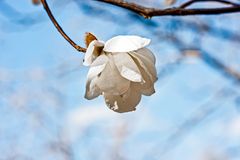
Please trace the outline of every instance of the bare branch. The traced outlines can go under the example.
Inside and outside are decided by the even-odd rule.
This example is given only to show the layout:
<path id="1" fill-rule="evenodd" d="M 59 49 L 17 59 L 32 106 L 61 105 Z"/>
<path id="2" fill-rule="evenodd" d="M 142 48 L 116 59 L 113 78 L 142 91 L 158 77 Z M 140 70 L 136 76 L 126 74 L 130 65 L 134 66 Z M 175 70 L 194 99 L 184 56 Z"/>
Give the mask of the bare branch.
<path id="1" fill-rule="evenodd" d="M 240 5 L 236 5 L 228 7 L 210 8 L 201 8 L 189 9 L 181 8 L 182 6 L 175 8 L 169 8 L 163 9 L 151 8 L 142 6 L 135 3 L 128 2 L 121 0 L 95 0 L 97 1 L 106 3 L 121 7 L 131 11 L 144 17 L 145 18 L 150 18 L 154 16 L 178 16 L 197 15 L 207 15 L 224 14 L 238 12 L 240 12 Z M 220 1 L 225 4 L 228 2 L 220 0 Z M 235 3 L 229 2 L 227 3 L 232 5 Z"/>
<path id="2" fill-rule="evenodd" d="M 229 5 L 235 6 L 239 6 L 240 5 L 226 0 L 191 0 L 187 2 L 182 4 L 182 5 L 179 6 L 179 8 L 185 8 L 195 3 L 202 2 L 215 2 L 224 4 Z"/>
<path id="3" fill-rule="evenodd" d="M 126 2 L 122 0 L 94 0 L 97 1 L 103 2 L 107 3 L 127 9 L 140 15 L 146 18 L 150 18 L 154 16 L 170 16 L 168 15 L 175 16 L 198 15 L 205 15 L 222 14 L 229 13 L 240 12 L 240 5 L 226 0 L 191 0 L 183 4 L 176 8 L 158 9 L 154 8 L 150 8 L 139 5 L 135 3 Z M 41 0 L 42 3 L 49 17 L 59 32 L 74 48 L 80 52 L 86 52 L 86 48 L 84 48 L 76 44 L 63 30 L 54 17 L 51 11 L 48 6 L 46 0 Z M 230 7 L 214 8 L 203 8 L 187 9 L 185 8 L 197 2 L 209 2 L 212 1 L 217 2 L 222 4 L 231 5 Z"/>
<path id="4" fill-rule="evenodd" d="M 51 11 L 46 1 L 47 0 L 41 0 L 41 1 L 43 5 L 43 6 L 52 22 L 57 29 L 60 34 L 78 51 L 81 52 L 86 52 L 86 49 L 76 44 L 63 30 L 56 20 L 51 12 Z"/>

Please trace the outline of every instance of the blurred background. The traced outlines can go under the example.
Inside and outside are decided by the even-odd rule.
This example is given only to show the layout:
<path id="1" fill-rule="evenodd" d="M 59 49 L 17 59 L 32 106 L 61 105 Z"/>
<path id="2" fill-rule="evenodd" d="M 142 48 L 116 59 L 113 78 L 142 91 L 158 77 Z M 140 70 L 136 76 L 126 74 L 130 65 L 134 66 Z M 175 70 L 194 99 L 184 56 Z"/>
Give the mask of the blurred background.
<path id="1" fill-rule="evenodd" d="M 84 47 L 84 32 L 92 32 L 101 40 L 105 41 L 114 36 L 122 34 L 133 34 L 152 39 L 150 47 L 157 59 L 158 80 L 155 85 L 156 93 L 149 97 L 143 97 L 135 112 L 121 114 L 111 111 L 105 104 L 101 96 L 91 101 L 84 99 L 85 85 L 88 68 L 82 65 L 83 54 L 78 52 L 64 40 L 50 21 L 41 4 L 37 5 L 30 0 L 0 0 L 0 160 L 122 160 L 240 160 L 240 49 L 240 13 L 222 15 L 175 17 L 168 16 L 145 19 L 124 9 L 96 1 L 76 0 L 48 0 L 52 12 L 66 33 L 76 42 Z M 128 0 L 148 7 L 163 8 L 177 6 L 186 1 L 182 0 Z M 194 7 L 216 7 L 220 4 L 210 3 L 197 3 Z"/>

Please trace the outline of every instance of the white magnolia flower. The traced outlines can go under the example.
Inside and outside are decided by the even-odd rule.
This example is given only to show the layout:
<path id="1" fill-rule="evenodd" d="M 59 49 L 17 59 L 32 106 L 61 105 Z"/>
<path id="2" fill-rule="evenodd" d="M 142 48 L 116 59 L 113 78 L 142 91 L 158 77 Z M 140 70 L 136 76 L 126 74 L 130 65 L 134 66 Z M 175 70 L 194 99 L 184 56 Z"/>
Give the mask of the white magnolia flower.
<path id="1" fill-rule="evenodd" d="M 155 57 L 149 49 L 145 48 L 150 42 L 150 40 L 142 37 L 130 35 L 126 36 L 120 35 L 122 36 L 116 36 L 109 40 L 104 44 L 104 42 L 96 40 L 91 41 L 88 47 L 85 55 L 83 64 L 90 67 L 87 77 L 87 81 L 86 88 L 85 98 L 90 100 L 99 96 L 99 95 L 103 95 L 106 103 L 109 108 L 117 112 L 125 112 L 134 111 L 137 105 L 140 101 L 142 94 L 148 96 L 152 95 L 155 92 L 154 87 L 154 83 L 157 79 L 157 75 L 155 65 Z"/>

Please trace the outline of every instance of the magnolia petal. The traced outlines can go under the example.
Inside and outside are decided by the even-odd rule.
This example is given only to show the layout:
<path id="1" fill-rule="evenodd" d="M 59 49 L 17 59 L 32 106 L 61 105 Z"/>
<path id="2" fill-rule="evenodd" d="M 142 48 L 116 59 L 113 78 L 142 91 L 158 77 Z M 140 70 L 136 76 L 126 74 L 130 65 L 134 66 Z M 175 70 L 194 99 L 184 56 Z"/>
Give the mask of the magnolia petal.
<path id="1" fill-rule="evenodd" d="M 139 83 L 138 84 L 140 87 L 141 93 L 144 95 L 149 96 L 153 94 L 154 92 L 155 94 L 154 83 L 151 79 L 151 78 L 145 70 L 139 65 L 139 68 L 143 77 L 144 81 L 145 82 Z"/>
<path id="2" fill-rule="evenodd" d="M 126 53 L 116 53 L 118 54 L 113 54 L 113 59 L 116 66 L 121 75 L 122 76 L 127 79 L 134 82 L 141 82 L 142 80 L 141 72 L 140 71 L 130 55 Z"/>
<path id="3" fill-rule="evenodd" d="M 91 67 L 96 66 L 102 65 L 107 63 L 109 59 L 105 54 L 103 54 L 99 56 L 92 62 Z"/>
<path id="4" fill-rule="evenodd" d="M 93 40 L 89 45 L 86 51 L 84 59 L 83 65 L 87 66 L 91 65 L 92 62 L 100 55 L 103 48 L 104 47 L 104 43 L 97 41 L 98 40 Z"/>
<path id="5" fill-rule="evenodd" d="M 154 55 L 152 52 L 150 52 L 152 51 L 147 48 L 142 48 L 138 50 L 137 49 L 136 54 L 139 54 L 143 56 L 149 60 L 154 64 L 156 63 L 156 59 Z"/>
<path id="6" fill-rule="evenodd" d="M 93 78 L 91 81 L 87 81 L 86 87 L 85 98 L 89 100 L 93 99 L 97 97 L 101 94 L 101 92 L 100 88 L 96 85 L 96 81 L 97 77 Z"/>
<path id="7" fill-rule="evenodd" d="M 106 63 L 101 65 L 95 66 L 90 67 L 90 68 L 88 72 L 87 79 L 91 79 L 90 80 L 97 76 L 103 71 L 106 66 Z"/>
<path id="8" fill-rule="evenodd" d="M 142 88 L 141 93 L 146 96 L 150 96 L 155 93 L 155 90 L 153 84 L 151 87 L 146 89 Z"/>
<path id="9" fill-rule="evenodd" d="M 138 54 L 135 52 L 130 52 L 129 54 L 133 57 L 146 72 L 149 76 L 151 78 L 152 82 L 155 82 L 157 79 L 157 73 L 154 63 L 152 63 L 149 59 L 144 56 L 140 54 Z"/>
<path id="10" fill-rule="evenodd" d="M 88 66 L 92 63 L 92 57 L 94 49 L 94 45 L 97 41 L 98 40 L 93 40 L 89 45 L 87 49 L 85 54 L 84 59 L 83 65 Z"/>
<path id="11" fill-rule="evenodd" d="M 101 90 L 99 88 L 96 84 L 96 79 L 97 81 L 98 76 L 104 69 L 106 65 L 107 64 L 101 64 L 103 65 L 94 66 L 90 68 L 87 76 L 87 81 L 86 85 L 85 98 L 90 100 L 91 99 L 95 98 L 101 94 Z"/>
<path id="12" fill-rule="evenodd" d="M 109 40 L 105 43 L 105 45 L 103 49 L 106 52 L 128 52 L 132 51 L 137 50 L 146 46 L 150 43 L 150 39 L 144 38 L 137 36 L 132 35 L 128 36 L 124 35 L 121 35 L 114 37 Z"/>
<path id="13" fill-rule="evenodd" d="M 104 69 L 98 77 L 97 82 L 96 80 L 97 85 L 100 89 L 102 92 L 106 93 L 110 93 L 116 95 L 120 95 L 126 92 L 128 89 L 130 85 L 130 81 L 122 77 L 117 69 L 116 65 L 114 64 L 113 59 L 111 55 L 107 55 L 110 57 L 108 63 L 107 63 L 105 68 Z"/>
<path id="14" fill-rule="evenodd" d="M 136 110 L 136 106 L 137 106 L 141 99 L 141 94 L 138 90 L 136 84 L 132 83 L 131 83 L 129 88 L 127 92 L 121 95 L 104 94 L 105 102 L 109 108 L 116 112 L 122 113 L 124 112 L 128 112 Z"/>

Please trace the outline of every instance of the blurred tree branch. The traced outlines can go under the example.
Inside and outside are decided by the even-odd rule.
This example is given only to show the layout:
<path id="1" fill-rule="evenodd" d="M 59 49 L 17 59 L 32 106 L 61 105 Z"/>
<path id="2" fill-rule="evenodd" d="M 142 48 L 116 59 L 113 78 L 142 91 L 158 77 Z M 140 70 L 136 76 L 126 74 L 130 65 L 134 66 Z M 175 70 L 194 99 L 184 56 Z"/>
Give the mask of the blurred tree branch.
<path id="1" fill-rule="evenodd" d="M 205 15 L 224 14 L 229 13 L 240 12 L 240 5 L 226 0 L 191 0 L 184 3 L 178 7 L 175 7 L 163 9 L 151 8 L 147 7 L 134 3 L 127 2 L 122 0 L 95 0 L 97 1 L 107 3 L 124 8 L 142 16 L 145 18 L 150 18 L 156 16 L 178 16 L 197 15 Z M 197 2 L 210 2 L 212 1 L 227 5 L 231 5 L 230 7 L 208 8 L 201 8 L 187 9 L 185 8 Z"/>
<path id="2" fill-rule="evenodd" d="M 202 48 L 198 48 L 197 46 L 193 46 L 193 49 L 199 51 L 197 52 L 198 56 L 195 56 L 199 58 L 209 66 L 216 70 L 221 72 L 224 75 L 229 78 L 233 80 L 239 84 L 240 82 L 240 73 L 235 70 L 232 68 L 226 65 L 216 58 L 210 53 L 209 53 Z M 163 37 L 174 45 L 180 50 L 180 53 L 185 54 L 186 49 L 185 46 L 186 46 L 183 41 L 179 38 L 173 35 L 166 34 L 162 33 L 160 33 Z"/>
<path id="3" fill-rule="evenodd" d="M 32 0 L 32 3 L 36 5 L 40 4 L 40 0 Z"/>

